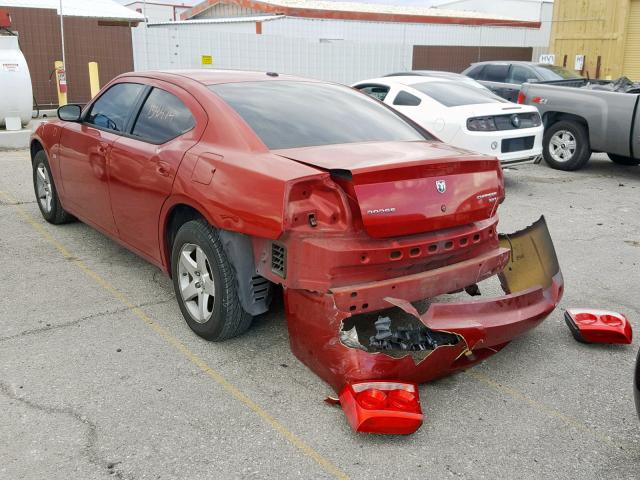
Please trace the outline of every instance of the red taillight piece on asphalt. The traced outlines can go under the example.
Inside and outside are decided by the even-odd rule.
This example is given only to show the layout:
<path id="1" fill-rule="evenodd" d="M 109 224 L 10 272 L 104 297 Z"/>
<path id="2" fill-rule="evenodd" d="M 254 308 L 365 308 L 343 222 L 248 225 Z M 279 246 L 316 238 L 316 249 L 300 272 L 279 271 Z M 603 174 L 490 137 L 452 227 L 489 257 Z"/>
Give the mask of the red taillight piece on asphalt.
<path id="1" fill-rule="evenodd" d="M 420 405 L 417 385 L 412 383 L 385 381 L 373 381 L 351 384 L 347 384 L 340 393 L 340 403 L 351 427 L 358 432 L 385 434 L 412 434 L 422 425 L 423 417 Z"/>
<path id="2" fill-rule="evenodd" d="M 626 317 L 622 314 L 610 311 L 593 309 L 567 309 L 565 312 L 565 320 L 576 340 L 585 343 L 624 344 L 630 344 L 632 341 L 632 330 L 631 325 Z"/>

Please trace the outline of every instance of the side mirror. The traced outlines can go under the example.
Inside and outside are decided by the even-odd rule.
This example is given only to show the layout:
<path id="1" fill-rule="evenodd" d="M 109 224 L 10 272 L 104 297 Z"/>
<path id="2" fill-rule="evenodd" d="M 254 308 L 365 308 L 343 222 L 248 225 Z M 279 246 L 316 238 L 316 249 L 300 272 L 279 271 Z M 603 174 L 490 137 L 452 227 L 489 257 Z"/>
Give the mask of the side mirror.
<path id="1" fill-rule="evenodd" d="M 66 105 L 59 107 L 57 111 L 57 115 L 60 120 L 72 122 L 80 122 L 82 108 L 78 105 L 69 104 L 71 105 Z"/>

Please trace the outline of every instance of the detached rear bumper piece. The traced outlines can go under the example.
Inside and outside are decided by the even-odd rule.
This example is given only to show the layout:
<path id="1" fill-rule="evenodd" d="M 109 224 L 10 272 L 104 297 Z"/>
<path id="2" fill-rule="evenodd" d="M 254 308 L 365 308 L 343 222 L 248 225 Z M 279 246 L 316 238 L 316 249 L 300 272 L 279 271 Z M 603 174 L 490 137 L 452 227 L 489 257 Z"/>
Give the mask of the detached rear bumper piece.
<path id="1" fill-rule="evenodd" d="M 536 326 L 553 311 L 562 296 L 564 283 L 545 221 L 542 217 L 534 225 L 512 235 L 501 236 L 499 248 L 474 261 L 462 262 L 408 277 L 342 288 L 323 293 L 286 289 L 285 296 L 287 320 L 292 351 L 302 362 L 340 393 L 350 385 L 372 381 L 422 383 L 474 365 L 500 350 L 516 337 Z M 498 272 L 505 295 L 487 300 L 472 300 L 455 303 L 433 303 L 423 315 L 419 314 L 410 302 L 462 288 Z M 386 307 L 400 307 L 406 314 L 403 319 L 396 320 L 367 313 Z M 389 429 L 377 433 L 394 433 Z"/>

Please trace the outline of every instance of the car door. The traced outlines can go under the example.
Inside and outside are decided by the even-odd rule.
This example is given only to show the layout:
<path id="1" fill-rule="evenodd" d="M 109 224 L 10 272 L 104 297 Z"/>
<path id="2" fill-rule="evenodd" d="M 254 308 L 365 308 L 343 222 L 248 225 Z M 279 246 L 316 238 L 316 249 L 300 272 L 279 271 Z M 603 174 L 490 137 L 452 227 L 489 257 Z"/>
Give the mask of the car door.
<path id="1" fill-rule="evenodd" d="M 140 83 L 116 83 L 89 105 L 83 114 L 82 121 L 65 124 L 61 134 L 59 152 L 60 173 L 65 194 L 65 202 L 70 203 L 70 210 L 82 218 L 112 235 L 117 236 L 117 230 L 110 204 L 107 171 L 107 159 L 113 144 L 126 129 L 135 105 L 144 88 Z"/>
<path id="2" fill-rule="evenodd" d="M 512 64 L 510 67 L 508 76 L 506 81 L 503 98 L 512 102 L 517 103 L 517 99 L 523 83 L 530 83 L 539 81 L 537 74 L 533 70 L 533 69 L 526 65 L 516 64 Z"/>
<path id="3" fill-rule="evenodd" d="M 496 94 L 504 98 L 510 95 L 509 91 L 513 88 L 506 84 L 506 83 L 509 72 L 510 64 L 500 64 L 486 64 L 483 69 L 480 75 L 479 82 Z"/>
<path id="4" fill-rule="evenodd" d="M 122 240 L 152 261 L 161 261 L 158 232 L 159 215 L 164 202 L 171 192 L 175 175 L 186 152 L 198 142 L 207 123 L 206 113 L 194 97 L 179 87 L 159 81 L 153 81 L 139 106 L 129 132 L 115 141 L 111 150 L 108 163 L 111 204 L 116 224 Z"/>

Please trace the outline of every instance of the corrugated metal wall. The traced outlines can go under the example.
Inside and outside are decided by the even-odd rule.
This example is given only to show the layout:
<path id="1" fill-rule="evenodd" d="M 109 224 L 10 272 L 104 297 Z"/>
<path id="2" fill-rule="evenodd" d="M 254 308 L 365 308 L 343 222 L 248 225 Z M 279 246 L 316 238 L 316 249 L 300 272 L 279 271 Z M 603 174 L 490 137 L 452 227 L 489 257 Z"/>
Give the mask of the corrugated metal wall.
<path id="1" fill-rule="evenodd" d="M 630 0 L 555 0 L 554 9 L 554 22 L 552 30 L 550 45 L 550 53 L 554 53 L 556 57 L 556 64 L 562 65 L 564 56 L 567 55 L 567 67 L 573 69 L 576 55 L 585 55 L 585 64 L 584 73 L 595 79 L 598 59 L 600 55 L 600 78 L 615 78 L 621 75 L 623 71 L 626 31 L 630 4 Z"/>
<path id="2" fill-rule="evenodd" d="M 374 77 L 395 71 L 411 69 L 412 46 L 396 44 L 358 43 L 344 41 L 330 42 L 251 33 L 217 32 L 205 25 L 160 25 L 149 28 L 139 27 L 133 30 L 134 61 L 136 70 L 179 68 L 202 68 L 201 55 L 213 55 L 213 68 L 242 69 L 253 69 L 263 71 L 274 71 L 349 84 L 364 78 Z"/>
<path id="3" fill-rule="evenodd" d="M 529 61 L 532 57 L 532 48 L 514 47 L 478 47 L 456 46 L 431 46 L 417 45 L 413 47 L 413 70 L 428 69 L 448 71 L 459 73 L 466 68 L 472 63 L 480 61 L 499 60 L 520 60 Z"/>
<path id="4" fill-rule="evenodd" d="M 640 0 L 632 0 L 628 20 L 625 47 L 623 74 L 636 81 L 640 81 Z"/>
<path id="5" fill-rule="evenodd" d="M 95 19 L 72 17 L 65 17 L 64 21 L 66 48 L 68 95 L 69 102 L 84 103 L 91 99 L 90 92 L 88 70 L 88 62 L 95 61 L 99 63 L 101 84 L 103 85 L 119 74 L 133 69 L 133 59 L 131 39 L 131 30 L 127 25 L 119 26 L 103 26 Z M 59 17 L 54 9 L 41 9 L 6 7 L 12 17 L 12 27 L 19 35 L 20 46 L 29 67 L 35 100 L 41 106 L 57 105 L 56 81 L 52 74 L 55 60 L 62 60 Z"/>

